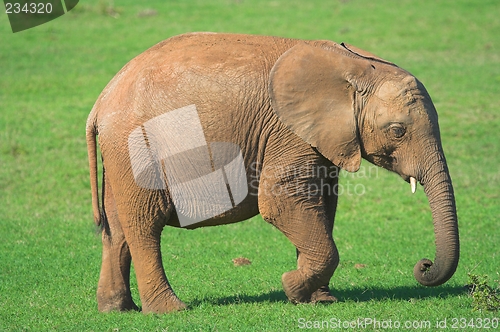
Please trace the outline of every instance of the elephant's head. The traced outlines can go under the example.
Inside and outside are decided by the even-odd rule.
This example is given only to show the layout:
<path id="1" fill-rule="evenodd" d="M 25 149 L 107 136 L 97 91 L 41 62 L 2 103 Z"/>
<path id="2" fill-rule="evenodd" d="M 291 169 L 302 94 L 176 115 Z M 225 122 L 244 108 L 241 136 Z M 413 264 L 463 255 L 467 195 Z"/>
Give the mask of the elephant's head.
<path id="1" fill-rule="evenodd" d="M 459 258 L 459 238 L 454 193 L 441 143 L 436 110 L 425 88 L 415 77 L 393 64 L 352 46 L 325 41 L 313 43 L 302 43 L 295 46 L 281 56 L 272 69 L 270 79 L 270 94 L 273 109 L 284 124 L 335 164 L 343 169 L 353 172 L 359 169 L 362 157 L 376 165 L 398 173 L 405 181 L 410 182 L 414 192 L 417 180 L 423 185 L 432 211 L 436 241 L 436 257 L 434 263 L 427 259 L 420 260 L 414 267 L 415 278 L 423 285 L 436 286 L 444 283 L 455 273 Z"/>

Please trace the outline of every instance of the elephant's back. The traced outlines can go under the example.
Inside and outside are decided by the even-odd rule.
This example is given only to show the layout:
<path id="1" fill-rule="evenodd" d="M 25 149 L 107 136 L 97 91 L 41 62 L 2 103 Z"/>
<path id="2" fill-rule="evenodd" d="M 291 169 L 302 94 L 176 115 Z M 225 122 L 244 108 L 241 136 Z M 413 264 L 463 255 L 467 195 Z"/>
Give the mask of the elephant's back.
<path id="1" fill-rule="evenodd" d="M 148 58 L 152 56 L 158 56 L 159 63 L 168 58 L 168 62 L 177 66 L 190 65 L 203 67 L 218 71 L 225 69 L 230 71 L 236 68 L 245 68 L 255 71 L 251 66 L 255 66 L 268 61 L 271 68 L 279 56 L 287 50 L 297 44 L 301 40 L 278 37 L 240 34 L 230 34 L 201 32 L 178 35 L 165 40 L 155 45 L 141 54 L 138 58 L 142 61 L 141 56 Z"/>
<path id="2" fill-rule="evenodd" d="M 217 118 L 226 111 L 232 114 L 225 114 L 231 119 L 260 116 L 251 112 L 259 112 L 262 108 L 261 102 L 268 100 L 267 91 L 269 72 L 279 56 L 298 42 L 298 40 L 264 36 L 208 33 L 191 33 L 172 37 L 159 43 L 137 56 L 124 66 L 107 85 L 94 106 L 101 132 L 109 127 L 115 130 L 117 126 L 131 130 L 154 117 L 190 105 L 196 105 L 199 112 L 214 119 L 208 121 L 220 122 L 225 120 Z M 241 109 L 244 104 L 246 109 Z"/>

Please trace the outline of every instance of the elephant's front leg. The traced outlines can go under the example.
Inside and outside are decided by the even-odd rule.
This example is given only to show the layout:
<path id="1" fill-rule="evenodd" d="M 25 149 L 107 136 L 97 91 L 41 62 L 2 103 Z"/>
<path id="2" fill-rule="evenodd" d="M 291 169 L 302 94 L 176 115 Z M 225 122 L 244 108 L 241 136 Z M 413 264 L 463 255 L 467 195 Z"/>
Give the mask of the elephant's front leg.
<path id="1" fill-rule="evenodd" d="M 102 255 L 102 264 L 97 292 L 98 308 L 100 312 L 138 310 L 138 309 L 132 298 L 130 288 L 130 277 L 131 257 L 128 245 L 119 222 L 113 195 L 109 182 L 105 181 L 104 194 L 104 203 L 107 219 L 103 226 L 102 237 L 103 250 Z"/>
<path id="2" fill-rule="evenodd" d="M 290 301 L 294 303 L 325 301 L 333 302 L 335 299 L 329 292 L 328 285 L 333 274 L 338 265 L 339 261 L 338 251 L 334 242 L 331 236 L 322 226 L 324 225 L 320 218 L 315 220 L 306 214 L 301 214 L 295 211 L 295 216 L 304 218 L 303 227 L 293 227 L 298 226 L 299 222 L 288 223 L 278 227 L 292 242 L 300 253 L 298 260 L 298 269 L 284 273 L 282 277 L 282 283 L 286 294 Z"/>
<path id="3" fill-rule="evenodd" d="M 278 174 L 263 174 L 259 191 L 259 206 L 262 216 L 285 234 L 296 247 L 299 253 L 297 269 L 283 274 L 282 281 L 285 293 L 291 302 L 298 303 L 324 300 L 328 297 L 330 302 L 336 299 L 325 289 L 339 262 L 338 252 L 332 237 L 333 217 L 332 209 L 328 206 L 331 194 L 335 187 L 336 179 L 310 177 L 307 173 L 297 175 L 292 178 L 284 178 Z M 270 170 L 279 168 L 269 167 Z"/>
<path id="4" fill-rule="evenodd" d="M 325 198 L 327 215 L 333 217 L 330 224 L 331 228 L 328 232 L 332 233 L 338 200 L 338 176 L 336 176 L 341 169 L 331 166 L 329 174 L 336 175 L 329 179 L 328 185 L 323 187 L 323 198 Z M 329 283 L 323 285 L 311 295 L 311 302 L 336 302 L 337 298 L 331 294 L 330 290 Z M 297 248 L 296 252 L 297 258 L 297 268 L 299 269 L 305 257 L 301 257 L 300 251 Z M 331 188 L 333 190 L 328 190 Z"/>
<path id="5" fill-rule="evenodd" d="M 329 282 L 319 287 L 311 296 L 310 302 L 315 303 L 322 302 L 320 303 L 336 302 L 339 300 L 334 296 L 331 293 L 329 285 Z M 296 252 L 297 256 L 297 264 L 299 270 L 302 258 L 301 260 L 299 251 L 297 248 Z"/>

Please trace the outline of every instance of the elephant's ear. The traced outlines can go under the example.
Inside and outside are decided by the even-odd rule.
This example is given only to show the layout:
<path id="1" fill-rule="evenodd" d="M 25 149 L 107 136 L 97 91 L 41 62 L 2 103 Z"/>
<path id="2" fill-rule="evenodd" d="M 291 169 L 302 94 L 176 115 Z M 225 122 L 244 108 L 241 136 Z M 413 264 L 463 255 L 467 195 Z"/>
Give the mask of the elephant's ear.
<path id="1" fill-rule="evenodd" d="M 351 58 L 333 50 L 341 46 L 332 42 L 331 48 L 324 45 L 315 46 L 304 43 L 297 44 L 282 55 L 277 61 L 271 71 L 270 78 L 270 96 L 273 109 L 283 123 L 306 142 L 317 149 L 324 156 L 341 168 L 351 172 L 359 170 L 361 159 L 360 143 L 358 136 L 357 123 L 354 112 L 354 99 L 355 89 L 353 79 L 353 73 L 347 72 L 361 60 Z"/>
<path id="2" fill-rule="evenodd" d="M 358 48 L 352 45 L 347 44 L 345 43 L 341 43 L 341 47 L 342 46 L 349 51 L 354 54 L 360 56 L 369 60 L 374 60 L 397 67 L 394 63 L 390 62 L 379 57 L 367 51 Z"/>

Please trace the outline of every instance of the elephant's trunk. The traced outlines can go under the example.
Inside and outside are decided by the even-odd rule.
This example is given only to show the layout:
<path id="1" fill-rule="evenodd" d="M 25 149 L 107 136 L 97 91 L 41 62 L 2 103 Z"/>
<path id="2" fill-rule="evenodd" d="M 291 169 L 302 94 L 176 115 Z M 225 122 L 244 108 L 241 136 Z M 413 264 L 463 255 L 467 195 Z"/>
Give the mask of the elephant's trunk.
<path id="1" fill-rule="evenodd" d="M 456 270 L 459 259 L 459 243 L 458 222 L 453 188 L 446 161 L 441 148 L 437 152 L 427 165 L 429 166 L 423 175 L 421 180 L 431 208 L 434 226 L 436 249 L 436 255 L 434 263 L 426 258 L 421 260 L 414 266 L 414 275 L 417 281 L 423 285 L 428 286 L 437 286 L 442 284 L 449 280 Z"/>

